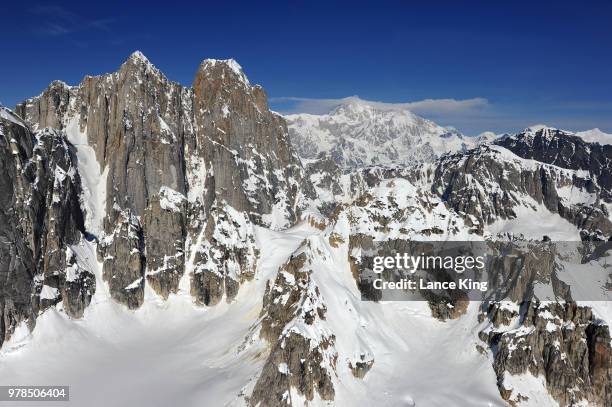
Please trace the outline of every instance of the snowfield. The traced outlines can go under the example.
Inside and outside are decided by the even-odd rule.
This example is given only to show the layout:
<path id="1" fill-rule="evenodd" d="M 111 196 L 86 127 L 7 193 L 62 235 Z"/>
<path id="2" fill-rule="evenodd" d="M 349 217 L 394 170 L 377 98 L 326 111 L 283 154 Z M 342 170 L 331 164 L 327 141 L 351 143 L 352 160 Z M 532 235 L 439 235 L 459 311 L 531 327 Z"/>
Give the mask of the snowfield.
<path id="1" fill-rule="evenodd" d="M 95 248 L 87 241 L 79 249 L 98 271 L 96 281 L 98 288 L 82 320 L 70 320 L 60 308 L 50 308 L 38 318 L 35 331 L 31 335 L 26 328 L 20 329 L 0 351 L 0 384 L 23 384 L 63 383 L 70 386 L 70 403 L 57 403 L 74 406 L 190 406 L 240 404 L 239 393 L 251 380 L 261 367 L 266 349 L 265 341 L 252 340 L 251 328 L 257 320 L 261 306 L 262 293 L 267 279 L 312 230 L 308 226 L 280 233 L 259 228 L 257 236 L 269 248 L 259 264 L 260 273 L 256 279 L 243 286 L 233 304 L 223 302 L 214 307 L 198 307 L 193 304 L 191 295 L 184 291 L 164 301 L 151 290 L 146 292 L 144 305 L 136 311 L 131 311 L 112 300 L 102 279 L 100 266 L 95 259 Z"/>
<path id="2" fill-rule="evenodd" d="M 58 384 L 70 386 L 70 402 L 57 404 L 80 406 L 202 406 L 244 405 L 244 397 L 263 364 L 267 347 L 254 330 L 261 310 L 261 300 L 266 281 L 271 278 L 305 238 L 314 239 L 327 254 L 313 274 L 330 311 L 328 323 L 337 336 L 339 355 L 336 404 L 358 406 L 384 405 L 389 406 L 446 406 L 453 405 L 494 406 L 503 404 L 495 385 L 495 376 L 487 355 L 476 350 L 478 326 L 473 323 L 478 306 L 474 303 L 467 314 L 455 321 L 441 322 L 433 318 L 426 303 L 418 302 L 383 303 L 363 302 L 342 256 L 347 248 L 331 248 L 319 231 L 304 223 L 287 231 L 277 232 L 257 227 L 256 237 L 262 253 L 256 278 L 242 286 L 236 299 L 230 304 L 223 302 L 214 307 L 196 307 L 188 292 L 182 291 L 164 301 L 151 291 L 146 292 L 144 305 L 136 311 L 130 311 L 111 300 L 101 276 L 93 245 L 86 241 L 74 249 L 98 271 L 96 293 L 82 320 L 70 320 L 60 307 L 48 309 L 38 320 L 33 335 L 24 327 L 4 346 L 0 354 L 0 382 L 10 384 Z M 352 376 L 345 362 L 364 350 L 372 351 L 376 359 L 373 367 L 363 381 Z M 40 404 L 19 403 L 24 406 Z"/>

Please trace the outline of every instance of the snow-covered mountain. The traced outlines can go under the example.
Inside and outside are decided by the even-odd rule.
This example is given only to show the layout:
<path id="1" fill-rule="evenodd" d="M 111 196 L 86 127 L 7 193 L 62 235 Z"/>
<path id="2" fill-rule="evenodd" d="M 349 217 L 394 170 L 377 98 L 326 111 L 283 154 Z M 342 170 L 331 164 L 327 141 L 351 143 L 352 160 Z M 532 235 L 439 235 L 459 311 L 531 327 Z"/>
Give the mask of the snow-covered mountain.
<path id="1" fill-rule="evenodd" d="M 518 248 L 542 241 L 606 241 L 612 236 L 612 148 L 560 130 L 540 127 L 501 137 L 488 133 L 472 140 L 405 111 L 383 111 L 355 102 L 322 116 L 298 115 L 285 119 L 269 110 L 264 89 L 250 83 L 236 61 L 203 60 L 190 88 L 169 80 L 138 51 L 113 73 L 85 79 L 75 87 L 56 80 L 43 93 L 18 105 L 15 112 L 0 110 L 0 252 L 0 384 L 62 383 L 71 385 L 71 402 L 76 406 L 332 406 L 609 406 L 612 402 L 612 302 L 562 302 L 577 296 L 581 273 L 590 267 L 604 270 L 594 289 L 609 293 L 608 249 L 582 263 L 582 257 L 538 260 Z M 407 243 L 456 240 L 515 245 L 496 276 L 511 288 L 502 301 L 365 301 L 372 293 L 357 266 L 373 242 L 391 248 Z M 519 303 L 509 300 L 535 291 L 534 301 Z"/>
<path id="2" fill-rule="evenodd" d="M 603 145 L 608 144 L 608 145 L 612 144 L 612 134 L 610 134 L 603 132 L 600 129 L 597 128 L 589 130 L 574 133 L 583 139 L 588 142 L 598 143 Z"/>
<path id="3" fill-rule="evenodd" d="M 328 154 L 343 168 L 355 168 L 370 165 L 409 165 L 420 162 L 430 161 L 444 153 L 464 151 L 477 145 L 479 141 L 488 140 L 492 135 L 484 135 L 482 139 L 478 139 L 464 136 L 453 129 L 442 127 L 431 121 L 420 117 L 407 110 L 396 110 L 382 109 L 356 98 L 352 98 L 329 113 L 322 115 L 302 114 L 286 115 L 292 144 L 303 159 L 314 160 L 322 153 Z"/>

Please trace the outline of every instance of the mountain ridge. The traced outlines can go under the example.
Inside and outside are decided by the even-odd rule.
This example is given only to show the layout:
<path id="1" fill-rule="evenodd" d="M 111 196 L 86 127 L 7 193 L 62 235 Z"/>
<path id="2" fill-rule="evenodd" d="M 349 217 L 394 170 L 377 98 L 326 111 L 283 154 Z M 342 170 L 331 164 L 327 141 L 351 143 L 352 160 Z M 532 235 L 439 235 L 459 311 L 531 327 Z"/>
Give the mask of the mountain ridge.
<path id="1" fill-rule="evenodd" d="M 309 160 L 316 159 L 320 153 L 330 154 L 343 168 L 354 168 L 365 165 L 382 164 L 391 165 L 395 164 L 402 165 L 417 161 L 427 161 L 437 157 L 441 152 L 465 150 L 474 145 L 473 141 L 454 131 L 440 126 L 431 121 L 422 118 L 406 110 L 390 111 L 379 109 L 360 101 L 351 100 L 333 109 L 329 114 L 323 115 L 298 114 L 284 116 L 288 121 L 291 139 L 301 157 Z"/>

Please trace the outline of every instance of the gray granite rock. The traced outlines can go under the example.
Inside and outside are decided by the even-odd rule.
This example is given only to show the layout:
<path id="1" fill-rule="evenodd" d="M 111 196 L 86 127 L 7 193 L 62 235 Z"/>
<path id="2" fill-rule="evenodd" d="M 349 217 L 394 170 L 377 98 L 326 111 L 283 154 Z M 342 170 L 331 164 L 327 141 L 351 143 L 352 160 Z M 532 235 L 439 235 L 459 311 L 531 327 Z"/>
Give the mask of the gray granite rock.
<path id="1" fill-rule="evenodd" d="M 0 344 L 11 336 L 18 323 L 25 321 L 33 329 L 36 316 L 46 308 L 63 301 L 66 312 L 73 317 L 82 317 L 83 310 L 89 303 L 95 289 L 93 277 L 88 271 L 74 272 L 74 261 L 70 247 L 79 244 L 84 237 L 84 215 L 81 205 L 81 183 L 74 151 L 61 131 L 45 129 L 34 133 L 29 127 L 10 111 L 3 109 L 0 118 L 0 170 L 3 174 L 0 180 L 0 272 Z"/>
<path id="2" fill-rule="evenodd" d="M 133 308 L 142 304 L 143 288 L 147 282 L 164 298 L 178 290 L 179 281 L 185 272 L 190 274 L 192 292 L 200 304 L 216 303 L 223 294 L 230 300 L 236 293 L 240 282 L 254 273 L 255 257 L 247 259 L 243 256 L 258 256 L 253 247 L 252 225 L 244 228 L 243 222 L 280 228 L 291 225 L 297 218 L 303 169 L 289 142 L 286 125 L 281 116 L 269 110 L 265 93 L 261 87 L 251 85 L 237 63 L 232 60 L 204 60 L 197 71 L 191 89 L 170 81 L 139 52 L 134 52 L 116 73 L 86 78 L 77 86 L 71 87 L 55 81 L 40 96 L 27 100 L 16 107 L 19 114 L 34 127 L 64 129 L 74 127 L 85 133 L 106 178 L 106 211 L 101 232 L 90 231 L 101 241 L 100 256 L 104 261 L 104 275 L 110 285 L 113 298 Z M 230 233 L 237 241 L 221 239 L 212 232 L 216 229 Z M 210 224 L 218 219 L 215 210 L 229 220 L 223 227 Z M 238 265 L 238 272 L 228 273 L 228 262 Z M 138 239 L 129 237 L 129 228 L 137 230 Z M 223 256 L 210 255 L 209 250 L 225 252 Z"/>

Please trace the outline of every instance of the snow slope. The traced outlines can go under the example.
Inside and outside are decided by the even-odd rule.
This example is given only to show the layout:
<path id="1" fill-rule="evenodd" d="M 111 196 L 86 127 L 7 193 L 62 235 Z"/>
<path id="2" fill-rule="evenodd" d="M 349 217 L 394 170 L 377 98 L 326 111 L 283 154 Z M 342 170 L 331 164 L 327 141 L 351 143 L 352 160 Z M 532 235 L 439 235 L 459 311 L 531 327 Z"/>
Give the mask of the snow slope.
<path id="1" fill-rule="evenodd" d="M 25 127 L 25 124 L 22 119 L 17 116 L 11 111 L 8 109 L 1 106 L 0 107 L 0 118 L 7 120 L 11 122 L 20 126 Z"/>
<path id="2" fill-rule="evenodd" d="M 78 169 L 82 179 L 83 194 L 82 199 L 82 206 L 86 214 L 86 229 L 97 236 L 99 236 L 103 230 L 103 221 L 105 212 L 106 196 L 106 179 L 108 172 L 106 168 L 102 174 L 101 169 L 96 157 L 95 150 L 89 144 L 87 138 L 87 130 L 81 131 L 78 121 L 78 117 L 71 118 L 66 127 L 66 134 L 70 142 L 75 146 L 78 159 Z"/>
<path id="3" fill-rule="evenodd" d="M 82 320 L 70 320 L 61 309 L 51 308 L 38 318 L 35 331 L 30 335 L 24 326 L 0 351 L 0 384 L 59 384 L 70 385 L 70 406 L 159 406 L 178 405 L 183 406 L 224 405 L 238 402 L 240 390 L 246 385 L 261 367 L 266 344 L 258 340 L 250 344 L 246 339 L 252 335 L 251 329 L 259 315 L 262 294 L 267 280 L 287 257 L 313 229 L 305 225 L 282 233 L 259 228 L 256 236 L 265 252 L 259 264 L 259 273 L 255 280 L 242 287 L 235 301 L 230 304 L 223 302 L 217 306 L 206 308 L 194 306 L 190 293 L 184 290 L 164 301 L 151 291 L 145 293 L 145 304 L 136 311 L 131 311 L 111 300 L 106 284 L 101 280 L 101 268 L 95 257 L 95 249 L 91 243 L 84 241 L 79 249 L 81 259 L 87 259 L 97 272 L 97 291 Z"/>

